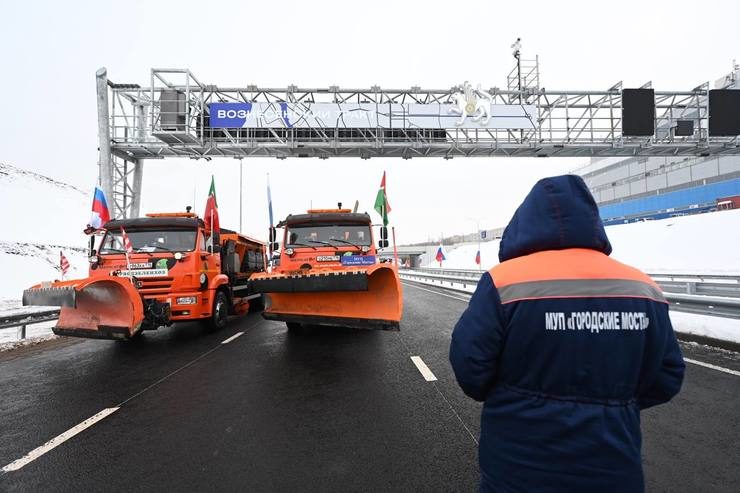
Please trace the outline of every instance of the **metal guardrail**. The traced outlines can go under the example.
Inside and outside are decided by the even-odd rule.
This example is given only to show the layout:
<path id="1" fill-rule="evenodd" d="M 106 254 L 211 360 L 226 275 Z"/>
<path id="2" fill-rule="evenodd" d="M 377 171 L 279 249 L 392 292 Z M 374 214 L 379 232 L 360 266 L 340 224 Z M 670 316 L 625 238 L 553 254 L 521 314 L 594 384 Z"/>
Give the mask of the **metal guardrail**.
<path id="1" fill-rule="evenodd" d="M 58 318 L 60 309 L 56 308 L 50 308 L 45 310 L 33 309 L 35 310 L 21 311 L 14 313 L 5 315 L 0 312 L 0 330 L 15 328 L 19 331 L 18 340 L 25 339 L 27 334 L 27 327 L 34 324 L 53 321 Z"/>
<path id="2" fill-rule="evenodd" d="M 734 318 L 740 318 L 740 276 L 708 275 L 649 274 L 663 290 L 666 297 L 675 309 L 695 313 L 701 313 Z M 471 295 L 482 275 L 486 271 L 478 270 L 422 268 L 399 270 L 402 279 L 427 284 L 449 291 Z M 15 328 L 19 329 L 19 339 L 25 339 L 29 325 L 56 320 L 60 310 L 51 308 L 46 310 L 23 310 L 7 315 L 0 314 L 0 330 Z"/>
<path id="3" fill-rule="evenodd" d="M 662 289 L 667 300 L 671 302 L 674 309 L 682 311 L 734 318 L 740 318 L 740 277 L 719 275 L 692 275 L 652 274 L 651 276 Z M 424 269 L 403 270 L 399 272 L 402 279 L 426 284 L 450 291 L 467 294 L 472 294 L 481 276 L 484 271 L 472 270 L 433 269 L 423 268 Z"/>
<path id="4" fill-rule="evenodd" d="M 654 273 L 648 275 L 667 293 L 682 293 L 694 295 L 717 296 L 735 298 L 740 298 L 740 276 L 703 274 L 699 275 L 677 274 L 662 274 Z M 484 271 L 477 270 L 422 268 L 407 270 L 402 272 L 415 272 L 470 279 L 478 280 Z"/>

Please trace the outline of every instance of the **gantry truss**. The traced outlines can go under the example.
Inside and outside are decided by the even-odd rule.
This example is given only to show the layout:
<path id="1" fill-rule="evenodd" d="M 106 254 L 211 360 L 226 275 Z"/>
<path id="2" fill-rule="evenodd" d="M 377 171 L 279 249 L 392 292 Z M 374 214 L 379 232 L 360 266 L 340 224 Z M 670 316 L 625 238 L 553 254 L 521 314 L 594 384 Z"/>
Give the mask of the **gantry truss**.
<path id="1" fill-rule="evenodd" d="M 519 156 L 523 157 L 628 156 L 740 154 L 740 137 L 710 137 L 708 133 L 708 83 L 687 91 L 655 91 L 655 134 L 649 137 L 629 137 L 622 135 L 622 83 L 602 91 L 548 90 L 539 87 L 539 72 L 536 66 L 522 61 L 524 84 L 510 74 L 506 89 L 484 89 L 494 104 L 535 106 L 536 123 L 530 129 L 462 128 L 452 125 L 447 128 L 351 128 L 321 125 L 297 128 L 216 128 L 210 126 L 209 103 L 234 103 L 313 104 L 322 103 L 388 106 L 405 104 L 450 105 L 463 86 L 440 89 L 414 87 L 403 89 L 325 87 L 321 88 L 261 88 L 256 86 L 224 87 L 202 83 L 187 69 L 152 69 L 149 86 L 111 83 L 103 68 L 98 73 L 98 95 L 101 166 L 101 182 L 108 196 L 112 196 L 116 215 L 138 215 L 142 160 L 170 157 L 204 158 L 291 157 L 394 157 L 406 159 L 420 157 Z M 693 134 L 677 137 L 674 131 L 677 120 L 692 120 Z"/>

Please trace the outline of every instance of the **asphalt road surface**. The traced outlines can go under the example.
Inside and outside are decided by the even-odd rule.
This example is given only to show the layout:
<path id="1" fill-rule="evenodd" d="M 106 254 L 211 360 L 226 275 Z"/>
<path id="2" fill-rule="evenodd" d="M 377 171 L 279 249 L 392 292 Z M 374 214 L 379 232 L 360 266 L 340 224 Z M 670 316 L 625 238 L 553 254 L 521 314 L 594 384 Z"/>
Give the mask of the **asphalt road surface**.
<path id="1" fill-rule="evenodd" d="M 0 353 L 0 476 L 0 491 L 170 491 L 174 490 L 307 491 L 477 491 L 477 451 L 480 405 L 465 397 L 456 385 L 447 357 L 451 329 L 467 303 L 457 296 L 406 284 L 404 316 L 401 333 L 318 328 L 299 335 L 288 334 L 283 324 L 264 321 L 257 313 L 231 322 L 227 329 L 211 335 L 193 323 L 147 333 L 141 341 L 129 343 L 61 338 L 36 346 Z M 643 412 L 643 452 L 648 491 L 740 491 L 740 375 L 689 363 L 683 390 L 670 404 Z M 683 344 L 685 357 L 736 371 L 740 370 L 740 355 L 693 344 Z"/>

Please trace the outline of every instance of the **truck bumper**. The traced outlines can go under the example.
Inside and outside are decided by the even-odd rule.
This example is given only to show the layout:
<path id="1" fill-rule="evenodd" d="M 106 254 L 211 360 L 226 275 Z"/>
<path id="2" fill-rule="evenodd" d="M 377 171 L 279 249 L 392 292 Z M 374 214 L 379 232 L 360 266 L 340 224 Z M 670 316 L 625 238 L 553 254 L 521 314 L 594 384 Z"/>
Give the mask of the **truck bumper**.
<path id="1" fill-rule="evenodd" d="M 287 314 L 270 311 L 263 312 L 263 318 L 273 321 L 281 321 L 289 323 L 299 323 L 305 325 L 321 325 L 362 329 L 386 330 L 395 331 L 400 330 L 400 326 L 399 321 L 390 320 L 359 318 L 303 315 Z"/>
<path id="2" fill-rule="evenodd" d="M 252 293 L 283 293 L 347 291 L 367 291 L 369 287 L 368 273 L 364 272 L 334 272 L 328 273 L 273 277 L 269 278 L 250 280 Z"/>

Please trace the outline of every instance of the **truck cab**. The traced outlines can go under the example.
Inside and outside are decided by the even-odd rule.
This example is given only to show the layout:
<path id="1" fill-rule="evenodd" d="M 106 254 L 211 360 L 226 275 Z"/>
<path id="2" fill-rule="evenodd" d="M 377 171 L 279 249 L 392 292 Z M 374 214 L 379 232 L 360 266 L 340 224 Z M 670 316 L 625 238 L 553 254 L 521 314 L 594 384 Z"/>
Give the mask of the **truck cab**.
<path id="1" fill-rule="evenodd" d="M 373 265 L 379 263 L 372 228 L 370 216 L 365 213 L 353 213 L 348 209 L 313 209 L 304 214 L 290 215 L 277 226 L 284 228 L 283 247 L 280 251 L 280 261 L 275 270 L 279 272 L 288 273 L 314 270 L 339 269 L 345 267 Z"/>

